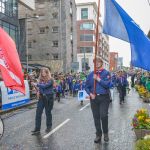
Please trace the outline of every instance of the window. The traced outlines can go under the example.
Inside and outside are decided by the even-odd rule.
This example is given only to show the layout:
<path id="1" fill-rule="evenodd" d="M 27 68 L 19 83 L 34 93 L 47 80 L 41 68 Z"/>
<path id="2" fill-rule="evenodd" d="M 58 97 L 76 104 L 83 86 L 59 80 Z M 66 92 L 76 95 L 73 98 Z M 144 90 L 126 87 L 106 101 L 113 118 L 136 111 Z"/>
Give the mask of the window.
<path id="1" fill-rule="evenodd" d="M 58 26 L 54 26 L 56 27 L 52 27 L 52 32 L 54 33 L 58 33 Z"/>
<path id="2" fill-rule="evenodd" d="M 58 60 L 59 56 L 58 58 L 58 54 L 53 54 L 53 59 Z"/>
<path id="3" fill-rule="evenodd" d="M 58 19 L 58 13 L 56 12 L 54 13 L 52 13 L 53 20 L 54 19 Z"/>
<path id="4" fill-rule="evenodd" d="M 45 29 L 46 28 L 42 27 L 40 29 L 40 34 L 44 34 L 45 33 Z"/>
<path id="5" fill-rule="evenodd" d="M 83 58 L 81 59 L 82 63 L 82 69 L 83 71 L 86 67 L 86 64 L 89 64 L 89 59 L 87 58 Z"/>
<path id="6" fill-rule="evenodd" d="M 17 45 L 17 35 L 18 31 L 16 26 L 10 24 L 3 21 L 1 23 L 2 28 L 7 32 L 16 43 Z"/>
<path id="7" fill-rule="evenodd" d="M 80 53 L 93 53 L 93 47 L 80 47 Z"/>
<path id="8" fill-rule="evenodd" d="M 15 42 L 16 34 L 16 33 L 14 29 L 10 28 L 10 35 Z"/>
<path id="9" fill-rule="evenodd" d="M 53 47 L 58 47 L 58 41 L 53 41 Z"/>
<path id="10" fill-rule="evenodd" d="M 88 19 L 88 8 L 82 8 L 81 11 L 81 19 Z"/>
<path id="11" fill-rule="evenodd" d="M 93 39 L 94 35 L 92 34 L 81 34 L 80 37 L 80 41 L 93 41 Z"/>
<path id="12" fill-rule="evenodd" d="M 84 23 L 80 25 L 80 30 L 94 30 L 94 24 L 92 23 Z"/>
<path id="13" fill-rule="evenodd" d="M 17 17 L 17 11 L 18 7 L 17 2 L 16 0 L 1 0 L 0 3 L 0 12 L 8 16 L 13 17 Z"/>

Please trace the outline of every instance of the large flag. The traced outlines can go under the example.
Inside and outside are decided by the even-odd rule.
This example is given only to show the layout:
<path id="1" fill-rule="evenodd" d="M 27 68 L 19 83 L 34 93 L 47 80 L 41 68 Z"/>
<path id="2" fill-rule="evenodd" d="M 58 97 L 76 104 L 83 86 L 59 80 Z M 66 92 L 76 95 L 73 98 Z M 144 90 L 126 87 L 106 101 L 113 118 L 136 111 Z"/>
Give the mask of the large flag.
<path id="1" fill-rule="evenodd" d="M 121 7 L 115 0 L 105 0 L 105 15 L 103 29 L 103 33 L 107 34 L 125 41 L 129 42 L 131 47 L 131 62 L 133 66 L 145 69 L 150 71 L 150 39 L 148 39 L 148 38 L 140 28 L 134 21 Z"/>
<path id="2" fill-rule="evenodd" d="M 24 76 L 22 70 L 21 64 L 19 58 L 16 48 L 16 46 L 14 42 L 6 32 L 1 28 L 0 29 L 0 70 L 6 87 L 10 87 L 8 88 L 19 91 L 25 94 Z"/>

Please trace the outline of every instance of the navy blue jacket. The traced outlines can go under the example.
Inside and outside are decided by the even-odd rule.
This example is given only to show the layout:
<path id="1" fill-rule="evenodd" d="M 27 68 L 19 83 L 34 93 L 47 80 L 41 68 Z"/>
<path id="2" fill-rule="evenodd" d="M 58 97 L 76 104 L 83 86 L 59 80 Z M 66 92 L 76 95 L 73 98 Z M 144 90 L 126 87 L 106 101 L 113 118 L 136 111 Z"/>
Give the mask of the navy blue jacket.
<path id="1" fill-rule="evenodd" d="M 110 81 L 111 81 L 110 77 L 110 73 L 106 70 L 104 69 L 99 73 L 100 75 L 100 80 L 101 78 L 100 82 L 96 81 L 96 94 L 109 94 Z M 90 93 L 94 94 L 94 77 L 93 79 L 94 75 L 94 71 L 92 71 L 88 76 L 86 81 L 85 90 L 90 96 Z"/>
<path id="2" fill-rule="evenodd" d="M 53 80 L 50 80 L 46 83 L 39 83 L 38 82 L 37 87 L 39 87 L 39 90 L 40 94 L 53 94 L 53 82 L 54 84 Z"/>
<path id="3" fill-rule="evenodd" d="M 128 82 L 126 78 L 127 77 L 121 76 L 123 77 L 118 77 L 117 79 L 117 83 L 118 87 L 124 87 L 128 86 Z"/>

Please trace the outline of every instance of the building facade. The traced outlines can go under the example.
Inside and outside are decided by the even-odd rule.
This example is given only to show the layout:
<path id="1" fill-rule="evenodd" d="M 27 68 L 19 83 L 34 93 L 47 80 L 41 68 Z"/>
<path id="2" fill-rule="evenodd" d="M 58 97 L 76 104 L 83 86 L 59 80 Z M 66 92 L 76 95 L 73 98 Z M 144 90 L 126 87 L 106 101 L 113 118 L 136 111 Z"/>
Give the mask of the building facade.
<path id="1" fill-rule="evenodd" d="M 21 0 L 17 1 L 19 0 L 0 0 L 0 25 L 11 37 L 15 42 L 17 47 L 19 53 L 19 50 L 20 36 L 19 32 L 20 34 L 19 29 L 20 29 L 19 26 L 20 26 L 18 18 L 18 8 L 19 4 L 24 5 L 27 6 L 25 7 L 31 8 L 31 3 L 32 5 L 32 9 L 34 6 L 34 0 L 30 0 L 30 5 L 29 3 L 28 5 L 26 1 L 26 5 L 25 4 L 25 0 L 21 2 Z"/>
<path id="2" fill-rule="evenodd" d="M 109 63 L 110 64 L 109 69 L 111 71 L 116 71 L 118 68 L 118 53 L 116 52 L 110 52 L 110 56 Z"/>
<path id="3" fill-rule="evenodd" d="M 110 66 L 109 60 L 110 56 L 109 55 L 109 37 L 106 35 L 101 32 L 103 31 L 100 31 L 100 37 L 99 42 L 100 40 L 99 45 L 99 53 L 100 57 L 103 59 L 103 63 L 104 69 L 105 67 L 108 71 L 109 69 L 109 64 Z M 101 28 L 99 29 L 102 29 L 102 25 Z"/>
<path id="4" fill-rule="evenodd" d="M 16 43 L 18 47 L 19 36 L 17 35 L 19 35 L 18 28 L 18 4 L 17 0 L 7 1 L 9 0 L 0 0 L 0 25 L 12 38 Z"/>
<path id="5" fill-rule="evenodd" d="M 77 53 L 77 60 L 79 63 L 79 72 L 87 70 L 86 69 L 86 68 L 87 63 L 90 68 L 90 70 L 91 72 L 94 68 L 93 60 L 95 52 L 96 30 L 97 18 L 97 12 L 98 8 L 96 3 L 94 2 L 89 2 L 87 3 L 77 3 Z M 109 41 L 108 37 L 102 34 L 101 35 L 102 26 L 100 20 L 99 21 L 99 38 L 98 55 L 101 56 L 104 62 L 104 66 L 107 70 L 108 68 L 108 57 L 109 50 L 108 41 Z M 105 54 L 106 53 L 108 54 Z"/>
<path id="6" fill-rule="evenodd" d="M 29 63 L 36 63 L 48 66 L 50 67 L 52 72 L 67 72 L 71 71 L 71 63 L 76 61 L 77 42 L 76 41 L 76 10 L 75 1 L 73 0 L 36 0 L 35 3 L 35 8 L 36 8 L 33 12 L 29 11 L 24 10 L 26 9 L 20 8 L 20 10 L 21 18 L 26 17 L 27 24 L 26 37 L 26 48 L 28 49 L 28 53 Z M 39 16 L 37 20 L 35 16 Z"/>
<path id="7" fill-rule="evenodd" d="M 118 68 L 117 66 L 118 70 L 121 70 L 123 67 L 123 57 L 118 57 Z"/>

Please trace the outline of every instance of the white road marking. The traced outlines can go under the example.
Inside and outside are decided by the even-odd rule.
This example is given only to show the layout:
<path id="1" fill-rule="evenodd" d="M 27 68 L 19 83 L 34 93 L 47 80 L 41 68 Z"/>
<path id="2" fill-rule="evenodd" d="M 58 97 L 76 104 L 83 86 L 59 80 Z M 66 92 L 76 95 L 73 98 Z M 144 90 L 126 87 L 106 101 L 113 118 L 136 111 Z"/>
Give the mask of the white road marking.
<path id="1" fill-rule="evenodd" d="M 43 137 L 45 140 L 47 138 L 54 133 L 63 126 L 70 121 L 70 119 L 66 119 L 64 122 L 59 125 L 54 129 Z"/>
<path id="2" fill-rule="evenodd" d="M 83 110 L 91 104 L 89 102 L 88 104 L 81 108 L 79 111 L 82 111 Z"/>

